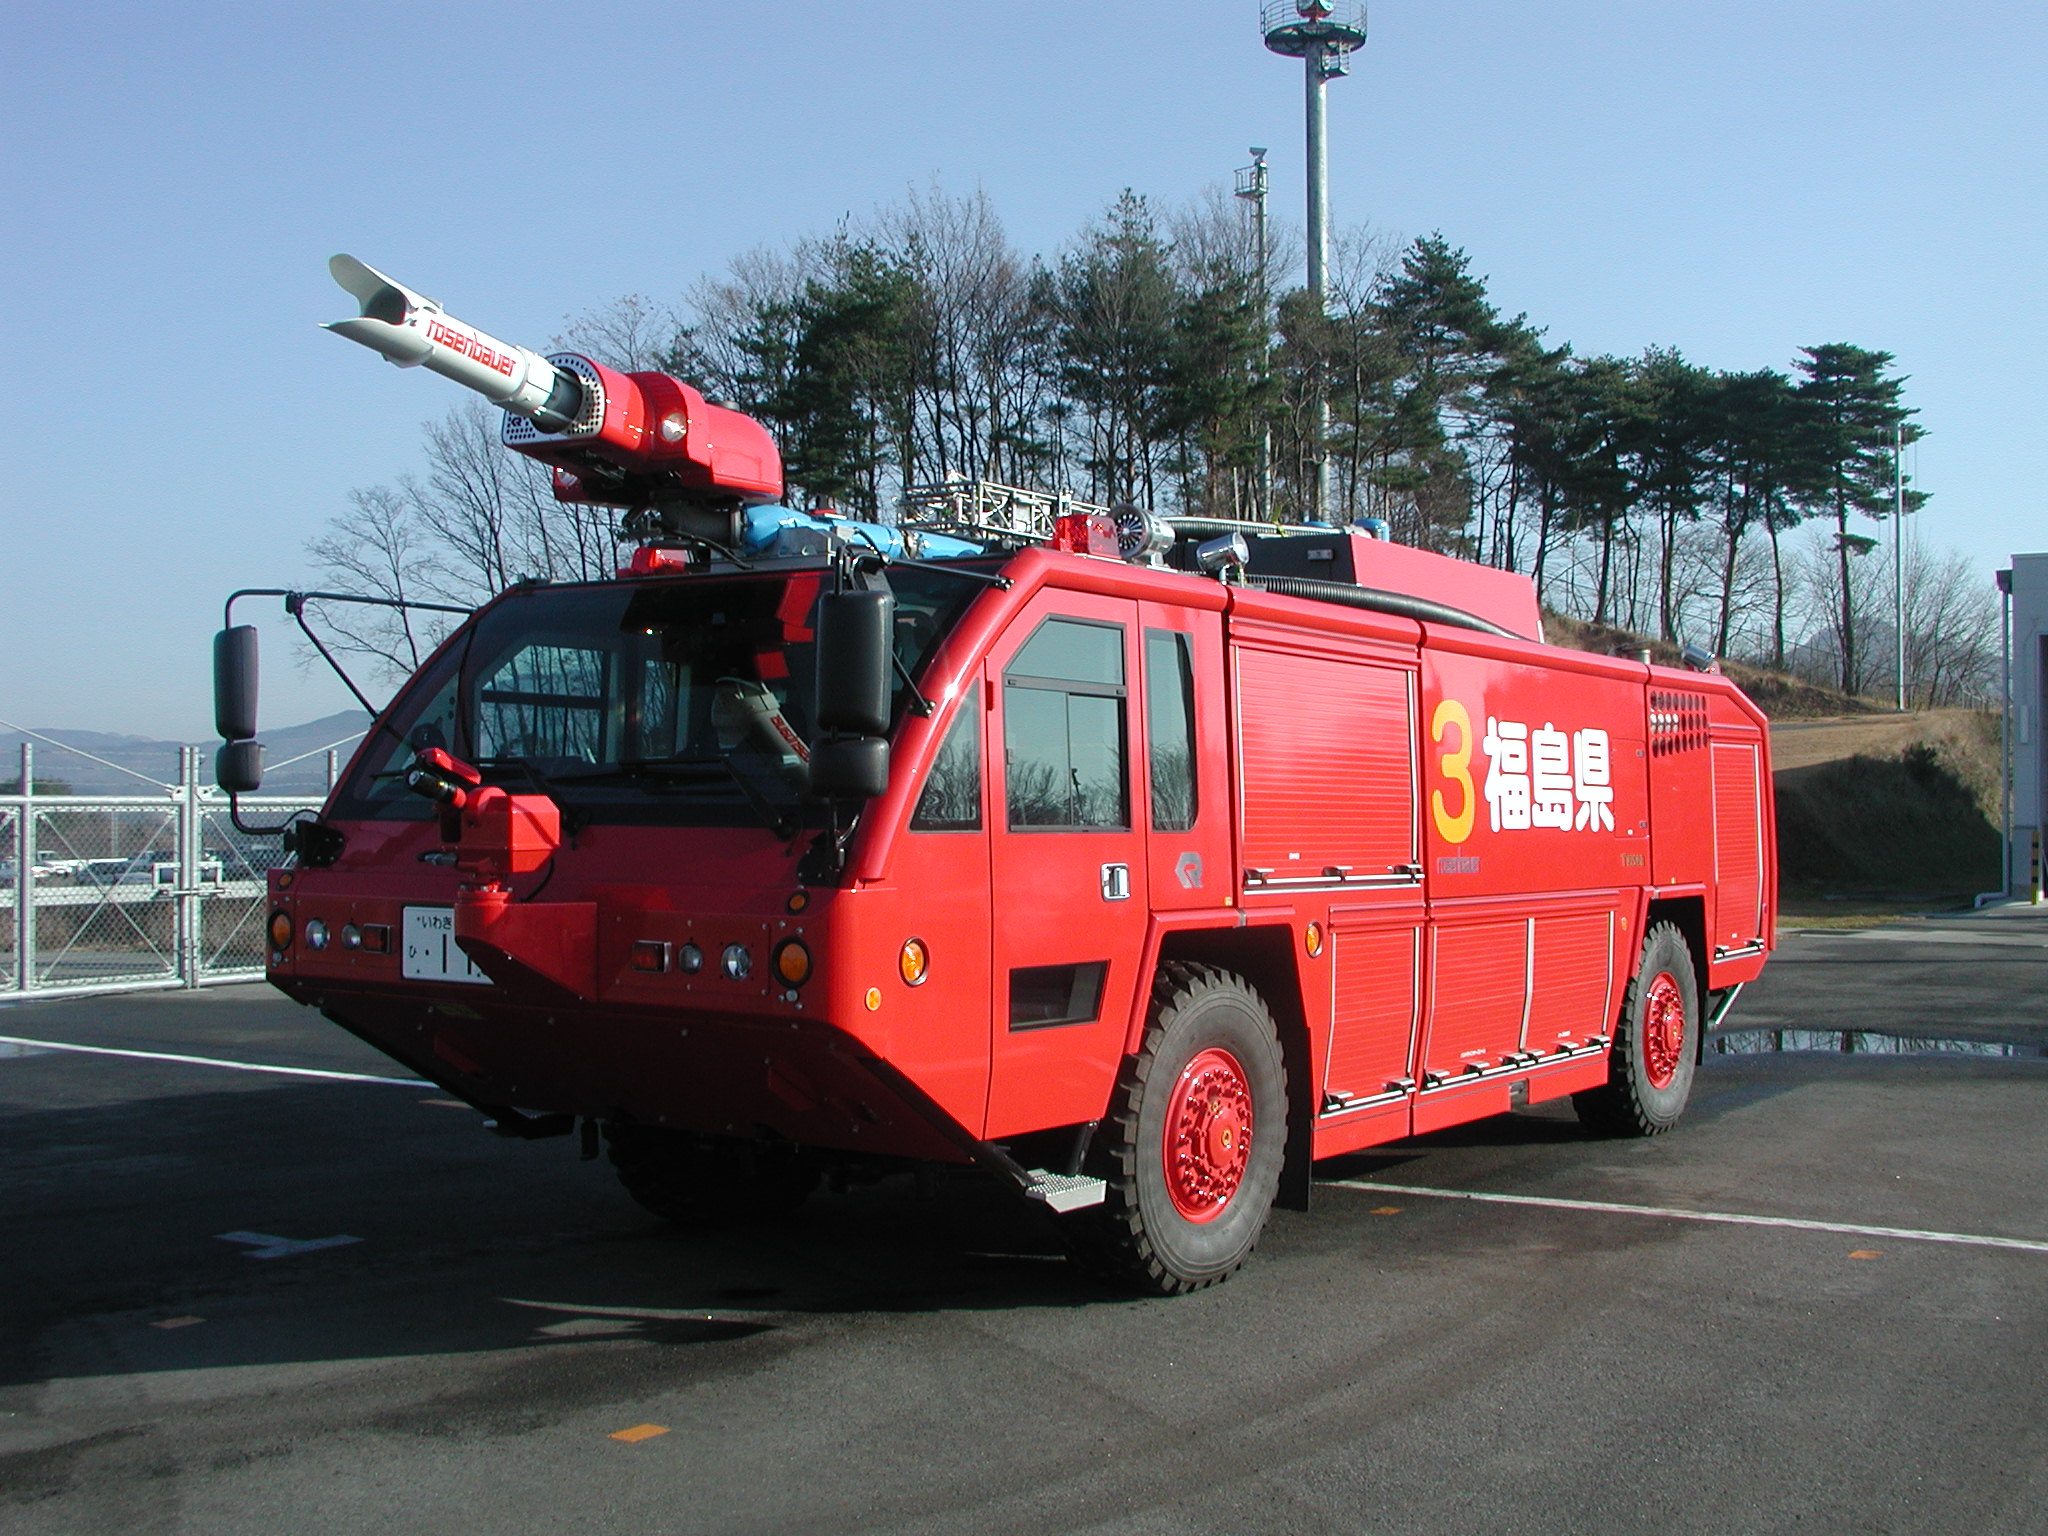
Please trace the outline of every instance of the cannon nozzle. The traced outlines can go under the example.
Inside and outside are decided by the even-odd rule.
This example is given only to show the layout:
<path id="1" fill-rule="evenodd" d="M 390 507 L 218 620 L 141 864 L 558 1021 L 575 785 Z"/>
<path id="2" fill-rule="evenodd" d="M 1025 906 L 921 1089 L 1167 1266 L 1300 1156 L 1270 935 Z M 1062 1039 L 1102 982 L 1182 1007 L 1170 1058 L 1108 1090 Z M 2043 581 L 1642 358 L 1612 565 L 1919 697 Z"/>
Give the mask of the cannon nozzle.
<path id="1" fill-rule="evenodd" d="M 411 289 L 349 255 L 337 253 L 328 263 L 333 278 L 361 304 L 361 316 L 326 324 L 325 328 L 366 346 L 400 367 L 423 366 L 471 389 L 512 414 L 530 419 L 545 431 L 560 432 L 577 423 L 584 411 L 583 381 L 530 350 L 497 339 L 449 316 L 436 301 Z"/>

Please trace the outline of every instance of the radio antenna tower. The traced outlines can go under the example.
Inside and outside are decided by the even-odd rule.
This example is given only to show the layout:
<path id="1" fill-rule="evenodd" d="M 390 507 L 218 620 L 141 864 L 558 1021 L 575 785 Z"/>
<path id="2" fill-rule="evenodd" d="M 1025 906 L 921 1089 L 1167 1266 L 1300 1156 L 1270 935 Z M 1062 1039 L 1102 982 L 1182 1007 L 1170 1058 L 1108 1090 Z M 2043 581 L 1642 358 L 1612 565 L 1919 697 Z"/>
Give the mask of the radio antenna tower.
<path id="1" fill-rule="evenodd" d="M 1268 0 L 1261 8 L 1261 31 L 1268 50 L 1304 61 L 1308 176 L 1307 199 L 1307 282 L 1310 295 L 1319 312 L 1326 308 L 1326 259 L 1329 234 L 1327 144 L 1325 98 L 1327 81 L 1347 74 L 1349 54 L 1366 40 L 1366 7 L 1362 0 Z M 1327 398 L 1315 402 L 1316 441 L 1312 446 L 1314 468 L 1313 517 L 1320 521 L 1328 516 L 1327 441 L 1329 418 Z"/>

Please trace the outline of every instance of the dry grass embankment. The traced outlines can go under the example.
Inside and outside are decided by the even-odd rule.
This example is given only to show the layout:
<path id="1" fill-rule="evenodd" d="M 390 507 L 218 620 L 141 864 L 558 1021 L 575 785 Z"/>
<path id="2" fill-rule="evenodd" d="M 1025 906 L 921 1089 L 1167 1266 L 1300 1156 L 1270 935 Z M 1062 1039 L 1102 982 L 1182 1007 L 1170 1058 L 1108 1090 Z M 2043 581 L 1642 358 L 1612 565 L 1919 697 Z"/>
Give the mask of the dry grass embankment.
<path id="1" fill-rule="evenodd" d="M 1999 869 L 1997 716 L 1985 710 L 1947 709 L 1896 714 L 1872 700 L 1854 698 L 1764 669 L 1729 662 L 1725 669 L 1771 719 L 1782 905 L 1789 915 L 1856 921 L 1965 904 L 1973 894 L 1996 885 Z M 1546 613 L 1545 633 L 1553 642 L 1604 653 L 1629 645 L 1647 646 L 1659 662 L 1677 664 L 1677 650 L 1627 633 Z"/>

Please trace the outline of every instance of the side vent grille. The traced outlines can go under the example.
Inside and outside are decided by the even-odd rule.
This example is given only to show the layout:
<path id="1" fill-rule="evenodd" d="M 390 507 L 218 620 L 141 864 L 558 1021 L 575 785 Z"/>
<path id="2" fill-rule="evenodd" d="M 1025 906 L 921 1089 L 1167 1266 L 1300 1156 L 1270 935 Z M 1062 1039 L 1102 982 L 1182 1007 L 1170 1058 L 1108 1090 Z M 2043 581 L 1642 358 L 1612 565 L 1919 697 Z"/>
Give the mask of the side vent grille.
<path id="1" fill-rule="evenodd" d="M 1659 757 L 1705 748 L 1708 743 L 1708 701 L 1706 695 L 1688 692 L 1653 690 L 1650 696 L 1650 730 L 1652 755 Z"/>

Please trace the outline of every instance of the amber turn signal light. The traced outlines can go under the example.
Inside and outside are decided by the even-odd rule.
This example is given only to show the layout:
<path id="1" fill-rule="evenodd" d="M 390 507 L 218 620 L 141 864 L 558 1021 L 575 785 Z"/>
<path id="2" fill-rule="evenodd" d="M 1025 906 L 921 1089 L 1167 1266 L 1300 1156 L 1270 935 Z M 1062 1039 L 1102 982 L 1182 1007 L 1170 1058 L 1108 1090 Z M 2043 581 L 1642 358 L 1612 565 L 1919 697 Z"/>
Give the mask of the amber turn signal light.
<path id="1" fill-rule="evenodd" d="M 918 986 L 927 978 L 929 963 L 929 952 L 923 940 L 912 936 L 904 942 L 899 957 L 899 972 L 905 983 L 911 986 Z"/>
<path id="2" fill-rule="evenodd" d="M 268 931 L 272 949 L 282 951 L 289 947 L 294 936 L 294 928 L 291 916 L 283 911 L 276 911 L 270 917 Z"/>
<path id="3" fill-rule="evenodd" d="M 788 939 L 778 946 L 773 955 L 773 967 L 777 976 L 787 985 L 793 987 L 802 985 L 812 975 L 812 959 L 807 948 L 799 939 Z"/>
<path id="4" fill-rule="evenodd" d="M 1304 933 L 1304 941 L 1307 954 L 1312 958 L 1319 957 L 1324 946 L 1324 934 L 1321 924 L 1313 921 L 1306 926 Z"/>

